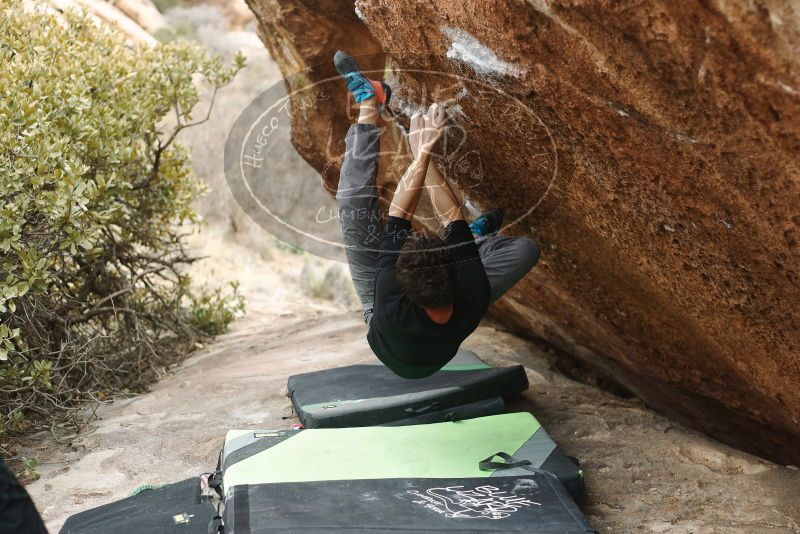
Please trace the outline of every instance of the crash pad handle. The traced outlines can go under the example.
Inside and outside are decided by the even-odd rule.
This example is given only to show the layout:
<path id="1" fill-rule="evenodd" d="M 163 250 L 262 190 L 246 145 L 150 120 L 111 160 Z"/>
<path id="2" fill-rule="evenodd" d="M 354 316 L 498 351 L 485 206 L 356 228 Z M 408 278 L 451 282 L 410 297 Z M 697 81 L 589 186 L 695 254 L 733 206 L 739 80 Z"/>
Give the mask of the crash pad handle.
<path id="1" fill-rule="evenodd" d="M 489 471 L 503 469 L 523 468 L 530 469 L 531 462 L 528 460 L 517 460 L 510 455 L 504 452 L 498 452 L 480 462 L 479 463 L 479 468 L 483 471 Z M 493 460 L 498 457 L 506 461 L 503 462 L 497 462 Z"/>
<path id="2" fill-rule="evenodd" d="M 428 404 L 415 409 L 413 408 L 407 408 L 403 411 L 408 414 L 422 414 L 429 411 L 433 409 L 439 409 L 439 401 L 433 401 L 432 403 Z"/>

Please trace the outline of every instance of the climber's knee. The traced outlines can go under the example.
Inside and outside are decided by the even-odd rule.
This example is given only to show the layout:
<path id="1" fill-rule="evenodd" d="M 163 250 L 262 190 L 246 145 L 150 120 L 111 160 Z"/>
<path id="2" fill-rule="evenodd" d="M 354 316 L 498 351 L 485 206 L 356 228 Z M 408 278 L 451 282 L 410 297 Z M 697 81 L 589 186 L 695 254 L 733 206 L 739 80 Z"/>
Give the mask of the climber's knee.
<path id="1" fill-rule="evenodd" d="M 532 268 L 538 261 L 540 254 L 540 247 L 536 242 L 528 238 L 520 238 L 517 247 L 518 247 L 521 261 L 525 267 L 526 272 Z"/>

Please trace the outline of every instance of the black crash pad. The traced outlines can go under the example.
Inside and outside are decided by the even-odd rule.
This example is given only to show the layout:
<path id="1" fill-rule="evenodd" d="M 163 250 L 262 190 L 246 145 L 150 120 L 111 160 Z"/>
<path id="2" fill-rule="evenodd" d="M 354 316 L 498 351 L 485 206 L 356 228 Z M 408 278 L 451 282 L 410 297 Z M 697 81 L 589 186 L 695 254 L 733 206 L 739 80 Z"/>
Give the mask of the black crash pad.
<path id="1" fill-rule="evenodd" d="M 216 514 L 215 508 L 201 498 L 200 483 L 199 478 L 193 478 L 145 491 L 130 497 L 78 513 L 68 518 L 59 533 L 63 534 L 207 534 L 209 524 Z"/>
<path id="2" fill-rule="evenodd" d="M 400 378 L 383 365 L 355 365 L 295 375 L 288 379 L 288 394 L 301 423 L 307 428 L 327 428 L 430 423 L 474 418 L 502 413 L 506 409 L 502 397 L 522 392 L 529 386 L 523 366 L 494 368 L 482 361 L 473 352 L 462 350 L 446 367 L 429 377 L 412 380 Z"/>

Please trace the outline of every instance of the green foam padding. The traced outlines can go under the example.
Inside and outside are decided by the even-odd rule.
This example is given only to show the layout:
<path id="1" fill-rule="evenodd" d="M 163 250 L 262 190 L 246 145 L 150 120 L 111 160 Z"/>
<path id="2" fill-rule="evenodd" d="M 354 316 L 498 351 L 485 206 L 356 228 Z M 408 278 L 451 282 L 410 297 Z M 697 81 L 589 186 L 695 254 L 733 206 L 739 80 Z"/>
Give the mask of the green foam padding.
<path id="1" fill-rule="evenodd" d="M 455 364 L 453 365 L 446 365 L 440 370 L 445 371 L 467 371 L 472 370 L 491 369 L 492 367 L 487 364 L 475 364 L 471 365 L 465 364 L 463 365 Z"/>
<path id="2" fill-rule="evenodd" d="M 539 423 L 530 413 L 512 413 L 461 421 L 398 427 L 371 427 L 316 429 L 304 430 L 288 439 L 228 467 L 224 474 L 224 484 L 226 488 L 241 484 L 251 484 L 332 480 L 399 478 L 446 478 L 489 477 L 493 472 L 479 470 L 478 462 L 499 451 L 515 452 L 541 427 Z M 230 440 L 249 431 L 231 431 L 226 441 Z"/>

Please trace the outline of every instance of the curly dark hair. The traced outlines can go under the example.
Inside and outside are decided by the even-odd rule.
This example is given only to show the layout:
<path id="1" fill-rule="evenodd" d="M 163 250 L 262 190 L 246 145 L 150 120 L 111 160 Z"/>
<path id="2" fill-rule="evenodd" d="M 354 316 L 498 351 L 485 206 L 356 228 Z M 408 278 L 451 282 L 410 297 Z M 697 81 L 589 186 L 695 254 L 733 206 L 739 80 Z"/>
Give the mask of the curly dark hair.
<path id="1" fill-rule="evenodd" d="M 406 240 L 400 252 L 396 265 L 396 280 L 408 298 L 420 306 L 431 308 L 440 308 L 452 304 L 455 300 L 457 285 L 456 270 L 451 251 L 443 239 L 419 234 L 412 234 Z"/>

